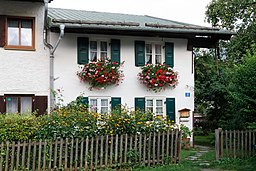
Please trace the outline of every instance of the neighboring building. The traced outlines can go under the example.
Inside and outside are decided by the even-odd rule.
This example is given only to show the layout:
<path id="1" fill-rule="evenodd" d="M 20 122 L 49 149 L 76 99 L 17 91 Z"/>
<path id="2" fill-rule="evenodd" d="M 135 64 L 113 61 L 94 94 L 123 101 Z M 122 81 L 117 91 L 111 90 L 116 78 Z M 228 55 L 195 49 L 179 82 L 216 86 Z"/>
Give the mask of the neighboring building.
<path id="1" fill-rule="evenodd" d="M 23 1 L 0 0 L 0 76 L 0 113 L 8 112 L 11 113 L 20 112 L 22 113 L 37 110 L 40 114 L 44 113 L 48 105 L 49 87 L 49 54 L 48 49 L 46 49 L 43 43 L 44 13 L 45 6 L 43 0 L 21 0 Z"/>
<path id="2" fill-rule="evenodd" d="M 118 104 L 127 105 L 130 109 L 141 108 L 154 111 L 163 116 L 167 116 L 176 123 L 180 124 L 180 109 L 186 109 L 189 113 L 183 123 L 191 129 L 193 125 L 194 97 L 194 66 L 193 47 L 215 47 L 220 39 L 228 40 L 233 35 L 229 32 L 213 28 L 204 27 L 148 16 L 96 12 L 50 8 L 48 16 L 49 26 L 47 37 L 47 42 L 54 45 L 58 41 L 60 33 L 59 25 L 65 24 L 65 35 L 55 52 L 51 50 L 52 46 L 43 42 L 44 34 L 44 22 L 45 6 L 42 0 L 30 0 L 30 2 L 24 1 L 1 1 L 0 12 L 0 60 L 1 64 L 0 71 L 1 82 L 0 87 L 0 112 L 23 112 L 27 110 L 31 111 L 39 109 L 41 115 L 50 104 L 50 89 L 54 80 L 54 90 L 61 89 L 65 104 L 75 100 L 78 96 L 83 95 L 89 104 L 97 106 L 98 111 L 111 111 L 112 107 Z M 108 57 L 117 62 L 125 61 L 123 69 L 125 76 L 123 82 L 118 86 L 110 86 L 103 90 L 89 90 L 89 85 L 80 81 L 76 73 L 80 70 L 79 66 L 103 56 Z M 160 63 L 173 67 L 179 76 L 179 83 L 176 88 L 158 92 L 148 91 L 146 87 L 140 83 L 137 76 L 141 69 L 146 63 Z M 50 60 L 49 48 L 54 59 Z M 53 72 L 55 77 L 50 77 Z"/>

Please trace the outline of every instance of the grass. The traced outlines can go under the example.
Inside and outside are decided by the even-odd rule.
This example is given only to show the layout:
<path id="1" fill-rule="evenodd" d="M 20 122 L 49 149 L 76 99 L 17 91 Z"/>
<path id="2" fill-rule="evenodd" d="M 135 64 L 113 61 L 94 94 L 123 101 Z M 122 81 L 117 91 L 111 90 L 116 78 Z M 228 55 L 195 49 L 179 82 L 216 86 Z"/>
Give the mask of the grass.
<path id="1" fill-rule="evenodd" d="M 215 162 L 215 158 L 214 149 L 210 149 L 209 151 L 199 158 L 200 160 L 204 161 L 208 161 L 210 164 L 210 166 L 200 166 L 199 163 L 192 161 L 185 160 L 186 157 L 195 155 L 196 153 L 196 149 L 192 149 L 190 150 L 182 150 L 182 161 L 178 164 L 161 165 L 148 167 L 147 166 L 143 167 L 139 166 L 141 167 L 133 169 L 130 170 L 141 171 L 201 171 L 204 169 L 206 169 L 214 171 L 255 171 L 256 165 L 256 157 L 254 157 L 246 159 L 229 159 L 225 158 Z"/>
<path id="2" fill-rule="evenodd" d="M 215 137 L 214 133 L 210 133 L 209 135 L 200 135 L 194 136 L 194 140 L 196 145 L 209 146 L 214 146 L 214 139 L 215 139 L 214 135 Z"/>

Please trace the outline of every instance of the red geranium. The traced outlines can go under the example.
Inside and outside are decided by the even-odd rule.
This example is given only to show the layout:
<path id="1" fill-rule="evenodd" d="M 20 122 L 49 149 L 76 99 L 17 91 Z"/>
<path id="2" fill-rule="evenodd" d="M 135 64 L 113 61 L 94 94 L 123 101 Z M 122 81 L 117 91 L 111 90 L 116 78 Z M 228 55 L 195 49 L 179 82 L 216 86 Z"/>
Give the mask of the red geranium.
<path id="1" fill-rule="evenodd" d="M 96 62 L 91 62 L 87 64 L 86 64 L 80 69 L 83 69 L 79 72 L 77 74 L 81 81 L 87 81 L 91 85 L 90 89 L 94 88 L 99 89 L 106 88 L 106 86 L 115 84 L 118 85 L 119 83 L 123 78 L 124 77 L 123 72 L 120 68 L 123 64 L 124 63 L 123 61 L 120 65 L 116 62 L 112 62 L 109 60 L 102 60 L 102 59 Z"/>
<path id="2" fill-rule="evenodd" d="M 142 70 L 138 75 L 140 81 L 144 84 L 151 90 L 156 91 L 154 92 L 162 91 L 160 90 L 167 88 L 165 87 L 170 87 L 175 88 L 178 83 L 177 72 L 174 72 L 172 68 L 165 65 L 159 64 L 155 65 L 151 64 L 147 64 L 147 65 L 141 68 Z"/>

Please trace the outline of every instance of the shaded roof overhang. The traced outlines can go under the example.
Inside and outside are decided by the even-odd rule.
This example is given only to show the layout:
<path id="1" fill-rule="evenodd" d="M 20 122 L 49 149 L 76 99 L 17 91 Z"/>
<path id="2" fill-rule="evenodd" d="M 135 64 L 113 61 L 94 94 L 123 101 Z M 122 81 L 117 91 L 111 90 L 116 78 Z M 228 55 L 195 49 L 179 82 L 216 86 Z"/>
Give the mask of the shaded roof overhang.
<path id="1" fill-rule="evenodd" d="M 44 0 L 7 0 L 10 1 L 18 1 L 31 2 L 44 2 Z M 48 0 L 50 2 L 54 0 Z"/>
<path id="2" fill-rule="evenodd" d="M 99 24 L 95 23 L 89 24 L 81 24 L 81 21 L 77 22 L 67 21 L 61 21 L 53 20 L 49 27 L 52 32 L 59 32 L 59 24 L 65 24 L 65 33 L 73 33 L 96 34 L 114 35 L 135 36 L 155 37 L 176 38 L 181 38 L 188 39 L 188 50 L 192 50 L 193 47 L 208 48 L 212 48 L 216 47 L 219 40 L 229 40 L 235 33 L 227 31 L 214 28 L 204 27 L 200 28 L 184 27 L 177 28 L 176 26 L 172 27 L 171 26 L 162 28 L 156 27 L 148 27 L 148 28 L 136 26 L 136 23 L 107 23 Z"/>

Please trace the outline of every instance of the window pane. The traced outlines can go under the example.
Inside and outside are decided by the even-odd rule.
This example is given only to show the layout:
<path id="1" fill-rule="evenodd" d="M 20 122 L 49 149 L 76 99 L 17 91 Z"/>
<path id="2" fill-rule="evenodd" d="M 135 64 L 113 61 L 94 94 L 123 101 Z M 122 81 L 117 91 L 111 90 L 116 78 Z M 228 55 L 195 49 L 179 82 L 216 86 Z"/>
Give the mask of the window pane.
<path id="1" fill-rule="evenodd" d="M 162 62 L 162 60 L 161 55 L 156 55 L 155 59 L 156 59 L 155 63 L 157 64 L 161 64 Z"/>
<path id="2" fill-rule="evenodd" d="M 150 44 L 146 44 L 146 53 L 152 53 L 152 45 Z"/>
<path id="3" fill-rule="evenodd" d="M 146 111 L 151 112 L 153 112 L 153 107 L 146 107 Z"/>
<path id="4" fill-rule="evenodd" d="M 101 106 L 108 106 L 108 99 L 101 99 Z"/>
<path id="5" fill-rule="evenodd" d="M 107 42 L 101 42 L 101 52 L 107 52 Z"/>
<path id="6" fill-rule="evenodd" d="M 107 58 L 107 52 L 101 52 L 101 59 L 106 60 Z"/>
<path id="7" fill-rule="evenodd" d="M 90 105 L 91 111 L 97 112 L 97 99 L 90 99 Z"/>
<path id="8" fill-rule="evenodd" d="M 8 19 L 8 45 L 19 45 L 19 24 L 18 20 L 10 19 Z"/>
<path id="9" fill-rule="evenodd" d="M 107 113 L 108 111 L 108 107 L 101 107 L 101 111 L 102 115 L 103 113 Z"/>
<path id="10" fill-rule="evenodd" d="M 6 112 L 9 113 L 17 113 L 18 111 L 18 97 L 7 97 L 6 108 Z"/>
<path id="11" fill-rule="evenodd" d="M 156 106 L 163 106 L 163 100 L 156 100 Z"/>
<path id="12" fill-rule="evenodd" d="M 29 113 L 32 112 L 32 98 L 30 97 L 22 97 L 20 98 L 21 102 L 21 112 L 20 110 L 21 114 L 25 113 Z"/>
<path id="13" fill-rule="evenodd" d="M 90 41 L 90 61 L 97 61 L 97 42 L 95 41 Z"/>
<path id="14" fill-rule="evenodd" d="M 156 114 L 163 114 L 163 107 L 156 107 Z"/>
<path id="15" fill-rule="evenodd" d="M 155 53 L 157 54 L 161 54 L 161 45 L 155 45 Z"/>
<path id="16" fill-rule="evenodd" d="M 152 55 L 148 55 L 147 53 L 146 58 L 146 64 L 152 64 Z"/>
<path id="17" fill-rule="evenodd" d="M 26 46 L 32 46 L 32 21 L 30 20 L 22 20 L 21 23 L 21 45 Z"/>
<path id="18" fill-rule="evenodd" d="M 152 100 L 147 100 L 147 102 L 146 106 L 153 106 L 153 100 L 151 99 Z"/>

